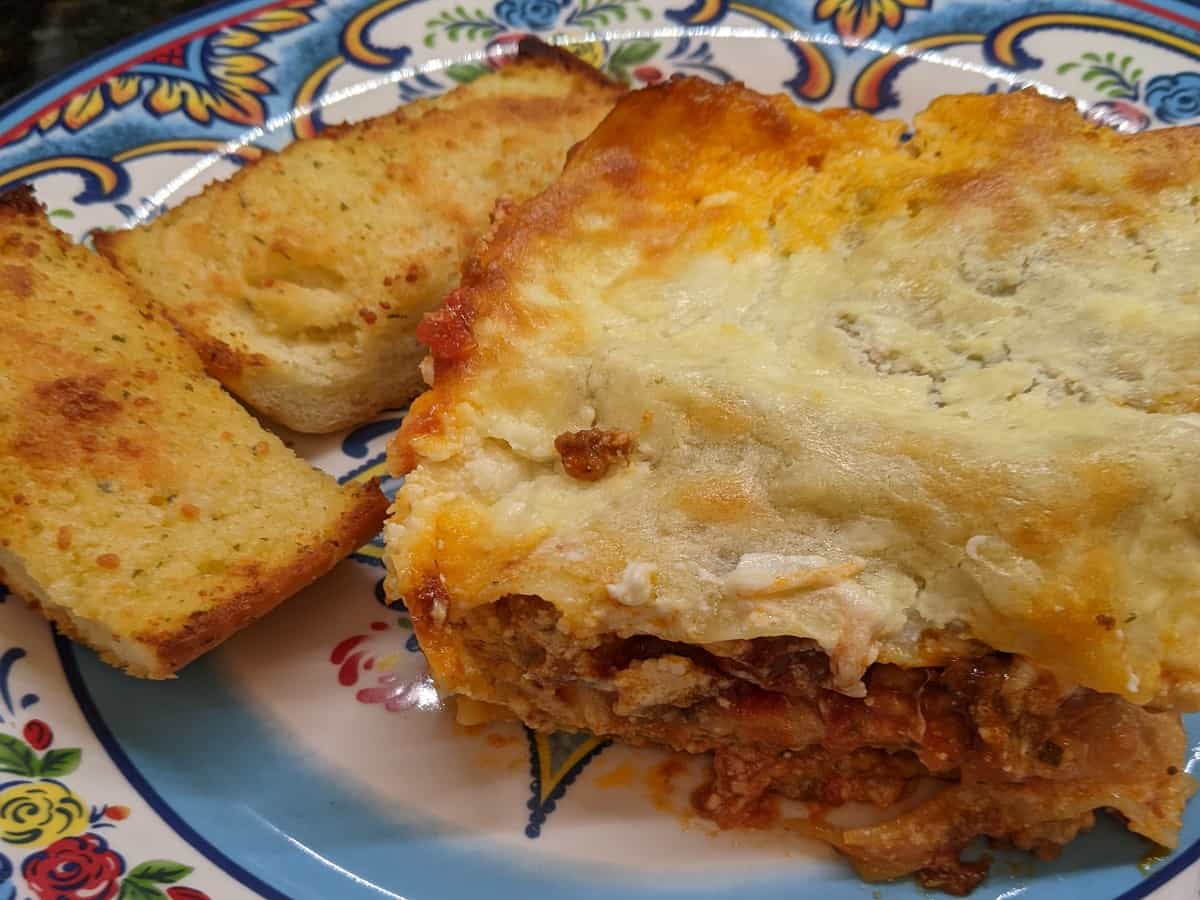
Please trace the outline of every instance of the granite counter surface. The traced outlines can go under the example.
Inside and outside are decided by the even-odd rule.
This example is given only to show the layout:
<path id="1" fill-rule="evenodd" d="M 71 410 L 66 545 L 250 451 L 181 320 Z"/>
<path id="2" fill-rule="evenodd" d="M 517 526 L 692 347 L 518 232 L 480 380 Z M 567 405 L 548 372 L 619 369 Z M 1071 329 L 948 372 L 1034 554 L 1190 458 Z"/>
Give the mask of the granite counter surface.
<path id="1" fill-rule="evenodd" d="M 124 39 L 163 23 L 177 15 L 209 5 L 210 0 L 0 0 L 0 103 L 9 100 L 40 82 Z"/>

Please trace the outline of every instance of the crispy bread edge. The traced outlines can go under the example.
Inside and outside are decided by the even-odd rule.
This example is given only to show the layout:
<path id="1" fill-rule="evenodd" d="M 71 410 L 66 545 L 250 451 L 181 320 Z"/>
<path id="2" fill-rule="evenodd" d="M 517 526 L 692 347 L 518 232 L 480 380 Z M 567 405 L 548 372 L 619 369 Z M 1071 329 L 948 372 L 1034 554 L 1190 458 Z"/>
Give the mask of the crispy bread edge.
<path id="1" fill-rule="evenodd" d="M 599 86 L 625 91 L 624 86 L 573 54 L 557 46 L 551 45 L 534 36 L 528 36 L 520 40 L 517 51 L 510 64 L 524 62 L 556 66 L 567 72 L 584 78 Z M 207 341 L 221 345 L 208 355 L 215 355 L 218 367 L 212 373 L 223 380 L 227 374 L 235 376 L 241 372 L 241 361 L 249 358 L 222 341 L 185 334 L 192 342 Z M 132 229 L 125 228 L 112 231 L 98 231 L 92 236 L 95 249 L 119 270 L 124 272 L 121 257 L 121 245 Z M 332 139 L 368 126 L 375 120 L 405 109 L 402 104 L 395 111 L 360 121 L 335 125 L 326 128 L 309 140 Z M 263 156 L 258 159 L 246 160 L 239 169 L 228 178 L 205 186 L 201 194 L 217 183 L 234 184 L 262 160 L 279 152 L 263 147 Z M 37 204 L 30 189 L 27 195 L 27 201 Z M 201 352 L 207 363 L 209 357 Z"/>
<path id="2" fill-rule="evenodd" d="M 33 188 L 29 183 L 18 185 L 0 193 L 0 210 L 11 212 L 22 215 L 38 215 L 44 211 L 44 207 L 36 198 Z"/>
<path id="3" fill-rule="evenodd" d="M 389 503 L 379 486 L 378 479 L 373 479 L 358 490 L 354 505 L 342 515 L 324 539 L 300 550 L 292 561 L 258 578 L 252 587 L 215 600 L 215 608 L 195 615 L 183 627 L 172 632 L 137 634 L 126 643 L 141 645 L 158 663 L 153 668 L 140 665 L 112 650 L 94 646 L 65 610 L 53 604 L 53 598 L 48 595 L 44 598 L 9 579 L 8 590 L 52 622 L 61 633 L 79 643 L 94 648 L 105 661 L 133 676 L 152 679 L 171 678 L 182 668 L 258 619 L 332 569 L 336 564 L 375 536 L 381 528 Z"/>
<path id="4" fill-rule="evenodd" d="M 340 517 L 328 537 L 316 544 L 303 548 L 292 562 L 262 576 L 253 587 L 218 600 L 214 609 L 194 616 L 178 631 L 137 635 L 132 641 L 151 651 L 159 664 L 153 668 L 143 667 L 109 649 L 94 648 L 106 662 L 136 677 L 155 679 L 170 679 L 183 667 L 262 616 L 333 568 L 341 560 L 376 535 L 389 504 L 375 478 L 360 488 L 355 504 Z M 47 604 L 32 592 L 9 585 L 11 592 L 53 622 L 59 632 L 82 645 L 93 646 L 64 610 Z"/>
<path id="5" fill-rule="evenodd" d="M 290 563 L 262 575 L 251 587 L 218 600 L 213 609 L 193 616 L 182 628 L 174 632 L 142 634 L 136 637 L 140 642 L 154 648 L 162 667 L 160 672 L 148 673 L 147 677 L 167 677 L 225 640 L 331 570 L 340 561 L 373 538 L 382 526 L 389 504 L 375 478 L 359 489 L 354 505 L 342 515 L 326 537 L 317 544 L 303 548 Z"/>
<path id="6" fill-rule="evenodd" d="M 87 640 L 80 630 L 76 628 L 69 615 L 60 608 L 46 605 L 33 593 L 9 584 L 7 586 L 11 594 L 20 598 L 33 610 L 52 622 L 57 632 L 83 646 L 91 647 L 106 663 L 131 675 L 144 678 L 162 679 L 173 677 L 174 672 L 161 672 L 144 668 L 133 663 L 110 650 L 97 647 Z"/>
<path id="7" fill-rule="evenodd" d="M 534 36 L 528 36 L 521 39 L 518 44 L 517 60 L 542 61 L 560 66 L 565 71 L 582 76 L 600 86 L 612 88 L 624 88 L 621 84 L 573 54 L 559 46 L 549 44 Z"/>

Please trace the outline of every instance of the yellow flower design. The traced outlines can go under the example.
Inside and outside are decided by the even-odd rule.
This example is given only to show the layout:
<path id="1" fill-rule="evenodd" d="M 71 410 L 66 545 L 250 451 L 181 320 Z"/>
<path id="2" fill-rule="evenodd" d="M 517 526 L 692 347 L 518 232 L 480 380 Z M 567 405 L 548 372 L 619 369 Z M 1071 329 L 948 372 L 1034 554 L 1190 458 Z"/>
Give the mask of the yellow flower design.
<path id="1" fill-rule="evenodd" d="M 147 109 L 157 116 L 180 112 L 196 122 L 205 123 L 218 119 L 245 125 L 260 124 L 266 119 L 262 98 L 273 89 L 259 74 L 272 64 L 266 57 L 250 51 L 273 34 L 299 28 L 315 20 L 309 11 L 320 0 L 289 0 L 285 4 L 185 44 L 166 47 L 151 59 L 142 61 L 88 89 L 43 114 L 33 126 L 42 134 L 60 125 L 73 132 L 86 127 L 108 112 L 142 98 Z"/>
<path id="2" fill-rule="evenodd" d="M 181 110 L 194 121 L 206 123 L 215 118 L 247 125 L 261 123 L 264 119 L 264 108 L 260 97 L 270 91 L 270 85 L 255 74 L 270 65 L 264 57 L 251 53 L 222 54 L 221 50 L 228 45 L 219 37 L 207 51 L 203 69 L 208 81 L 164 77 L 156 80 L 145 101 L 148 109 L 160 116 Z"/>
<path id="3" fill-rule="evenodd" d="M 42 848 L 60 838 L 78 835 L 87 829 L 89 822 L 87 805 L 76 795 L 57 781 L 27 781 L 10 785 L 0 792 L 0 840 L 10 844 L 33 848 Z"/>
<path id="4" fill-rule="evenodd" d="M 881 25 L 893 30 L 902 26 L 907 10 L 924 10 L 929 8 L 932 0 L 818 0 L 813 15 L 819 21 L 833 19 L 836 31 L 844 38 L 859 41 L 868 39 L 880 29 Z"/>
<path id="5" fill-rule="evenodd" d="M 601 68 L 605 60 L 605 50 L 603 42 L 594 41 L 568 44 L 563 48 L 595 68 Z"/>

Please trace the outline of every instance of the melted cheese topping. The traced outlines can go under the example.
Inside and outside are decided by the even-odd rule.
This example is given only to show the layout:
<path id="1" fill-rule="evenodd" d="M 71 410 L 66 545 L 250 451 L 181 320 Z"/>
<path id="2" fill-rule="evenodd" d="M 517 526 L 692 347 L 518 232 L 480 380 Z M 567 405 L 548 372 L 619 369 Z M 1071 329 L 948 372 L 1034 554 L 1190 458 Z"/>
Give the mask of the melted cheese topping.
<path id="1" fill-rule="evenodd" d="M 771 553 L 750 553 L 742 556 L 735 568 L 725 579 L 727 589 L 739 596 L 747 597 L 762 596 L 824 587 L 842 582 L 861 571 L 865 565 L 857 560 L 834 566 L 821 556 L 788 556 Z"/>
<path id="2" fill-rule="evenodd" d="M 478 250 L 456 299 L 470 342 L 433 346 L 435 388 L 418 401 L 393 449 L 394 465 L 409 472 L 388 535 L 393 588 L 404 594 L 439 571 L 454 611 L 510 594 L 539 595 L 557 606 L 570 633 L 648 633 L 693 643 L 789 634 L 814 639 L 831 653 L 839 685 L 849 692 L 870 660 L 936 664 L 938 635 L 974 638 L 1000 650 L 1025 653 L 1067 682 L 1195 709 L 1200 703 L 1200 339 L 1200 155 L 1188 130 L 1121 136 L 1086 125 L 1070 107 L 1032 95 L 944 98 L 918 119 L 916 138 L 901 145 L 901 126 L 846 112 L 814 113 L 740 88 L 685 80 L 631 95 L 573 154 L 565 174 L 546 194 L 512 212 Z M 594 483 L 569 477 L 554 453 L 555 436 L 592 427 L 631 435 L 633 457 Z M 510 457 L 521 478 L 483 490 L 475 462 L 484 454 Z M 655 574 L 644 595 L 630 561 Z"/>

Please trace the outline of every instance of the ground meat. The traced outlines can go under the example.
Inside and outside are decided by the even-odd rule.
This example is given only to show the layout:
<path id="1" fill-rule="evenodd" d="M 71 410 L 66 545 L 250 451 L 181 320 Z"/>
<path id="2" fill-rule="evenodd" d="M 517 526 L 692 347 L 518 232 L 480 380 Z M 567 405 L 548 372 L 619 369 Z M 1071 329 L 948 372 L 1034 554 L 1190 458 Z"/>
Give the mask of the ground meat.
<path id="1" fill-rule="evenodd" d="M 906 796 L 925 771 L 912 753 L 891 754 L 874 748 L 861 748 L 842 754 L 815 747 L 805 750 L 780 753 L 743 748 L 715 751 L 713 758 L 712 779 L 698 798 L 700 809 L 724 827 L 739 827 L 759 818 L 758 801 L 768 790 L 797 801 L 815 801 L 828 806 L 837 806 L 849 802 L 863 802 L 885 809 Z"/>
<path id="2" fill-rule="evenodd" d="M 791 637 L 765 637 L 753 640 L 730 641 L 706 646 L 722 670 L 766 689 L 792 696 L 813 698 L 830 680 L 829 658 L 815 641 Z"/>
<path id="3" fill-rule="evenodd" d="M 633 438 L 625 432 L 616 430 L 608 431 L 596 428 L 564 433 L 557 436 L 554 444 L 568 475 L 579 480 L 598 481 L 606 476 L 614 464 L 627 461 L 633 449 Z"/>
<path id="4" fill-rule="evenodd" d="M 986 864 L 960 861 L 959 853 L 975 836 L 984 835 L 1048 857 L 1092 823 L 1095 808 L 1116 807 L 1128 818 L 1130 828 L 1156 840 L 1170 840 L 1193 782 L 1177 770 L 1186 744 L 1178 716 L 1134 706 L 1118 697 L 1080 689 L 1065 693 L 1052 676 L 1021 658 L 999 653 L 965 657 L 942 667 L 912 669 L 876 663 L 864 674 L 865 696 L 855 699 L 830 689 L 828 657 L 809 641 L 784 637 L 699 646 L 676 643 L 648 635 L 578 639 L 560 630 L 557 610 L 535 597 L 510 597 L 472 610 L 455 626 L 468 661 L 486 674 L 492 693 L 475 698 L 507 706 L 535 728 L 585 729 L 636 744 L 651 743 L 713 756 L 712 780 L 696 797 L 701 810 L 724 826 L 765 826 L 773 820 L 778 796 L 833 806 L 855 801 L 886 807 L 907 796 L 919 781 L 936 775 L 946 790 L 886 824 L 849 830 L 812 825 L 812 835 L 836 846 L 867 879 L 888 879 L 915 872 L 922 885 L 952 893 L 965 893 L 984 877 Z"/>

